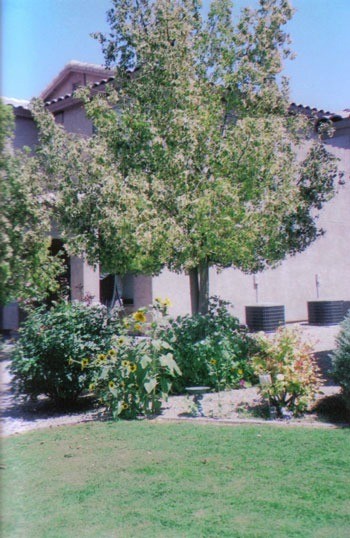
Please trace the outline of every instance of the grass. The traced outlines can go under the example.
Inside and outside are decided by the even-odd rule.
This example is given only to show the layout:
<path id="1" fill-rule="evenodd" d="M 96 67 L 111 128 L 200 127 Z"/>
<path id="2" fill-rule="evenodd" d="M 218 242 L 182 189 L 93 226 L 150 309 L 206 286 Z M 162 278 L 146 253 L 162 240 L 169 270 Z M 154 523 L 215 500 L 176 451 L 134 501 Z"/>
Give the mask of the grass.
<path id="1" fill-rule="evenodd" d="M 233 427 L 216 425 L 155 423 L 145 422 L 94 423 L 43 430 L 3 439 L 2 494 L 3 536 L 7 538 L 68 538 L 72 537 L 97 538 L 265 537 L 339 538 L 349 536 L 350 522 L 350 483 L 349 478 L 350 448 L 350 432 L 346 429 L 324 429 L 260 426 Z"/>

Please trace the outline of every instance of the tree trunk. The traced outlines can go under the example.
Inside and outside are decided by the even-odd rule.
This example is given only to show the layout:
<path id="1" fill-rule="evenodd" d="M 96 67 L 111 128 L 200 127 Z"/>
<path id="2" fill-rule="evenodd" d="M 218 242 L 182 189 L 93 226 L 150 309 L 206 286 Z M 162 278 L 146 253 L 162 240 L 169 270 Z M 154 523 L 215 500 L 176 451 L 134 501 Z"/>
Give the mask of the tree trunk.
<path id="1" fill-rule="evenodd" d="M 207 260 L 200 262 L 199 266 L 190 270 L 189 273 L 190 286 L 191 304 L 192 315 L 200 313 L 201 314 L 205 314 L 208 312 L 209 302 L 209 264 Z"/>
<path id="2" fill-rule="evenodd" d="M 191 306 L 191 311 L 192 315 L 197 314 L 199 311 L 199 285 L 198 272 L 198 268 L 192 268 L 194 269 L 190 269 L 189 274 L 190 288 Z"/>

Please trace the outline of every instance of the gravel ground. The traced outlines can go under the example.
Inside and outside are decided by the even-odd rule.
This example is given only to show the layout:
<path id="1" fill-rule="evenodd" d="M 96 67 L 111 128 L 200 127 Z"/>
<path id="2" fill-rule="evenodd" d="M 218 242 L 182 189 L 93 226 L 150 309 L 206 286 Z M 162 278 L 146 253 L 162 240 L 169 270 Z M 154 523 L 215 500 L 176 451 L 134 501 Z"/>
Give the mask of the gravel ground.
<path id="1" fill-rule="evenodd" d="M 0 355 L 0 376 L 1 436 L 7 436 L 35 429 L 84 422 L 103 419 L 103 409 L 91 409 L 91 402 L 82 399 L 80 410 L 72 412 L 61 412 L 42 400 L 35 404 L 29 404 L 25 405 L 15 399 L 10 390 L 10 375 L 7 369 L 9 364 L 8 355 L 10 350 L 10 346 L 5 346 Z M 192 418 L 197 421 L 223 422 L 227 423 L 266 422 L 258 415 L 264 403 L 259 396 L 257 388 L 248 388 L 217 393 L 204 394 L 202 404 L 205 418 Z M 300 324 L 300 328 L 307 339 L 311 339 L 314 343 L 314 347 L 319 364 L 325 375 L 325 383 L 317 397 L 318 399 L 339 393 L 339 387 L 332 384 L 331 378 L 327 377 L 327 372 L 330 366 L 329 352 L 335 348 L 335 338 L 339 330 L 339 326 L 321 327 L 316 327 L 305 324 Z M 156 420 L 191 420 L 191 414 L 193 407 L 192 399 L 185 396 L 174 396 L 169 398 L 168 402 L 164 402 L 162 413 Z M 316 414 L 309 414 L 301 419 L 293 419 L 287 424 L 304 425 L 313 425 L 332 426 L 328 423 L 317 421 Z M 252 409 L 256 417 L 252 416 Z M 274 421 L 280 424 L 282 421 Z"/>

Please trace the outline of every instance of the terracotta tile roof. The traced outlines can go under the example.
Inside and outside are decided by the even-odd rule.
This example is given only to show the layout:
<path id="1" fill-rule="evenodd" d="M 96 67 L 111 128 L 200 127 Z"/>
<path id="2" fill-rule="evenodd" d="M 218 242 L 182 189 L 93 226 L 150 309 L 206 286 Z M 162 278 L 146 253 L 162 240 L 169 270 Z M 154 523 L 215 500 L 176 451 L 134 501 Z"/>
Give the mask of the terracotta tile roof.
<path id="1" fill-rule="evenodd" d="M 299 112 L 304 113 L 311 116 L 312 115 L 317 116 L 318 119 L 329 119 L 333 121 L 338 121 L 350 118 L 350 109 L 345 109 L 340 111 L 334 112 L 326 111 L 322 109 L 312 108 L 310 106 L 306 106 L 301 104 L 291 103 L 290 108 L 291 111 Z"/>
<path id="2" fill-rule="evenodd" d="M 47 106 L 69 99 L 73 98 L 74 92 L 71 92 L 53 99 L 51 100 L 45 101 L 45 105 Z M 100 81 L 90 84 L 91 88 L 93 89 L 101 87 L 115 79 L 115 76 L 110 76 L 107 78 L 103 79 Z"/>

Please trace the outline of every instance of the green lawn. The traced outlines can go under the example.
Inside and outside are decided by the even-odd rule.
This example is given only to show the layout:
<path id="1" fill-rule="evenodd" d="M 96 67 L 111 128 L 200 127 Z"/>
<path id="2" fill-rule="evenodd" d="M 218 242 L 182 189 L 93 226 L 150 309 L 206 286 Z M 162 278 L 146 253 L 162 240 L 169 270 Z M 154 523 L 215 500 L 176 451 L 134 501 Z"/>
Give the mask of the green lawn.
<path id="1" fill-rule="evenodd" d="M 4 538 L 75 538 L 236 537 L 291 537 L 344 538 L 350 536 L 350 431 L 345 429 L 324 429 L 260 426 L 233 427 L 216 425 L 155 423 L 145 422 L 94 423 L 43 430 L 4 439 L 2 445 L 2 506 Z"/>

